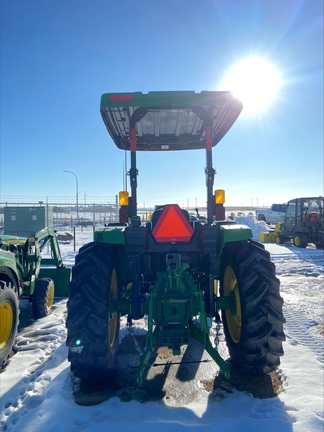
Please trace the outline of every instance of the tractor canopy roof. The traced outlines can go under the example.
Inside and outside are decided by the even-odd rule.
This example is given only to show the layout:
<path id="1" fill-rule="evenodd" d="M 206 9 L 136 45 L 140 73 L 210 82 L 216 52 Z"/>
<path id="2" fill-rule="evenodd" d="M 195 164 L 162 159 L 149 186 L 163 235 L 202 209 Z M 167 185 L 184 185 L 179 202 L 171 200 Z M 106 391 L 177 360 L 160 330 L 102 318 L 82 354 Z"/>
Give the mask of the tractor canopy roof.
<path id="1" fill-rule="evenodd" d="M 136 150 L 147 151 L 184 150 L 206 148 L 205 140 L 206 126 L 210 126 L 212 134 L 212 146 L 216 145 L 224 136 L 234 123 L 242 109 L 242 102 L 234 97 L 231 92 L 223 91 L 205 91 L 198 93 L 191 91 L 163 91 L 161 92 L 151 92 L 144 94 L 140 92 L 128 93 L 108 93 L 102 95 L 100 109 L 102 117 L 108 131 L 117 147 L 124 150 L 130 150 L 130 129 L 136 128 Z"/>

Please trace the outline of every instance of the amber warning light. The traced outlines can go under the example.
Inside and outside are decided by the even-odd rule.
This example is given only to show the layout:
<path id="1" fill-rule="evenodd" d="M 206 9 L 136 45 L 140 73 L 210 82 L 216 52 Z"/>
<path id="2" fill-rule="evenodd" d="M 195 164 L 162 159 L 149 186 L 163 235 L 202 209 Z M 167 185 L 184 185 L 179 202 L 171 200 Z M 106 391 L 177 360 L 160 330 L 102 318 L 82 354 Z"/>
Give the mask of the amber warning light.
<path id="1" fill-rule="evenodd" d="M 216 204 L 224 204 L 225 202 L 225 190 L 216 190 L 215 193 L 215 200 Z"/>
<path id="2" fill-rule="evenodd" d="M 120 191 L 119 194 L 119 205 L 122 206 L 127 206 L 129 203 L 129 198 L 128 200 L 129 195 L 127 191 Z"/>
<path id="3" fill-rule="evenodd" d="M 181 211 L 178 205 L 166 205 L 157 223 L 152 232 L 157 242 L 174 242 L 189 241 L 193 233 L 193 230 L 189 223 Z"/>

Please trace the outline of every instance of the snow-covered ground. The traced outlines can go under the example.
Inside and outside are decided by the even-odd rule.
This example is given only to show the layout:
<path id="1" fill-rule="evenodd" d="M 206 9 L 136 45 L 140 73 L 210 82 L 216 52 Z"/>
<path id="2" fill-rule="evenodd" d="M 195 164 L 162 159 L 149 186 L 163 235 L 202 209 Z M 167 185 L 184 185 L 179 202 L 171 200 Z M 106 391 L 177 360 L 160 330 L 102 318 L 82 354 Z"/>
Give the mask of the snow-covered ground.
<path id="1" fill-rule="evenodd" d="M 281 294 L 285 301 L 284 313 L 287 321 L 285 325 L 286 341 L 284 345 L 284 353 L 278 373 L 283 383 L 283 390 L 279 395 L 269 399 L 258 399 L 249 394 L 236 390 L 217 401 L 211 402 L 207 391 L 202 389 L 198 399 L 180 407 L 171 407 L 161 402 L 140 403 L 136 401 L 123 402 L 116 396 L 94 406 L 81 406 L 76 404 L 73 397 L 73 379 L 67 358 L 65 319 L 66 315 L 66 300 L 57 299 L 49 316 L 31 323 L 20 332 L 16 344 L 17 353 L 11 358 L 7 368 L 0 374 L 1 392 L 0 431 L 35 432 L 73 432 L 83 430 L 91 432 L 126 431 L 179 431 L 190 429 L 194 431 L 216 430 L 221 431 L 245 430 L 251 432 L 323 431 L 324 426 L 323 405 L 323 333 L 323 312 L 324 252 L 310 247 L 299 249 L 287 244 L 283 245 L 265 244 L 277 269 L 277 274 L 281 282 Z M 259 232 L 269 229 L 264 223 L 247 216 L 236 219 L 238 223 L 250 225 L 255 239 L 259 241 Z M 65 264 L 73 266 L 75 254 L 73 243 L 67 244 L 61 242 L 60 246 Z M 92 226 L 81 232 L 79 227 L 76 233 L 76 249 L 91 240 L 92 231 Z M 20 308 L 31 307 L 24 300 Z M 137 332 L 141 333 L 141 322 L 137 327 Z"/>

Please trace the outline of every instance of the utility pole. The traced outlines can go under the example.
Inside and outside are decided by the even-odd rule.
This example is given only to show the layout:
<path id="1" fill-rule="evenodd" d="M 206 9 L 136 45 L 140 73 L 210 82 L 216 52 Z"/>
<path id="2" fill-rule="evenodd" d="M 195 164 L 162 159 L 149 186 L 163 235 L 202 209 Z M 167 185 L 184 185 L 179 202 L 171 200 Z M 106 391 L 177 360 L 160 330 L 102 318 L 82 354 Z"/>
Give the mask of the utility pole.
<path id="1" fill-rule="evenodd" d="M 78 220 L 78 180 L 76 175 L 71 171 L 63 170 L 63 172 L 67 172 L 72 174 L 72 176 L 73 174 L 76 180 L 76 203 L 77 217 Z"/>

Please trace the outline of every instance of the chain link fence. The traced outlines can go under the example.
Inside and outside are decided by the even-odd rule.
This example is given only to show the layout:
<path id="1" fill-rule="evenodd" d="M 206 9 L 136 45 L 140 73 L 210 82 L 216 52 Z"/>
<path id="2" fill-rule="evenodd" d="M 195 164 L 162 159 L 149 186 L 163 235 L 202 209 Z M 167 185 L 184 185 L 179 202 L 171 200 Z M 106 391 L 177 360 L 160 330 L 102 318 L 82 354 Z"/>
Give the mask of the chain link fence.
<path id="1" fill-rule="evenodd" d="M 72 232 L 76 230 L 82 232 L 83 228 L 92 226 L 94 230 L 97 226 L 103 226 L 110 223 L 118 222 L 119 218 L 119 212 L 118 195 L 102 198 L 97 198 L 92 204 L 80 203 L 76 204 L 75 199 L 58 197 L 57 200 L 53 198 L 49 200 L 47 196 L 45 202 L 36 198 L 22 197 L 2 197 L 0 201 L 0 234 L 16 235 L 25 237 L 46 227 L 54 227 L 58 232 L 67 231 Z M 230 217 L 244 211 L 254 214 L 255 208 L 251 207 L 244 207 L 236 207 L 226 208 L 226 216 Z M 149 220 L 154 208 L 144 206 L 138 205 L 138 214 L 142 221 Z M 206 216 L 206 208 L 201 207 L 198 210 L 200 215 Z M 191 207 L 184 206 L 185 209 L 194 214 L 196 209 Z"/>
<path id="2" fill-rule="evenodd" d="M 103 225 L 118 221 L 119 213 L 118 197 L 115 196 L 103 203 L 81 204 L 76 205 L 75 202 L 51 202 L 20 200 L 0 201 L 0 234 L 27 236 L 46 227 L 53 227 L 57 229 L 71 228 L 75 226 L 81 227 Z"/>
<path id="3" fill-rule="evenodd" d="M 58 232 L 67 231 L 67 232 L 80 231 L 82 232 L 85 227 L 91 227 L 95 228 L 119 221 L 119 211 L 118 196 L 113 196 L 99 202 L 95 202 L 91 204 L 76 204 L 75 202 L 62 199 L 58 201 L 48 200 L 44 201 L 25 198 L 0 200 L 0 234 L 27 237 L 29 234 L 34 233 L 46 227 L 54 227 Z M 138 213 L 142 221 L 149 220 L 154 208 L 138 208 Z"/>

